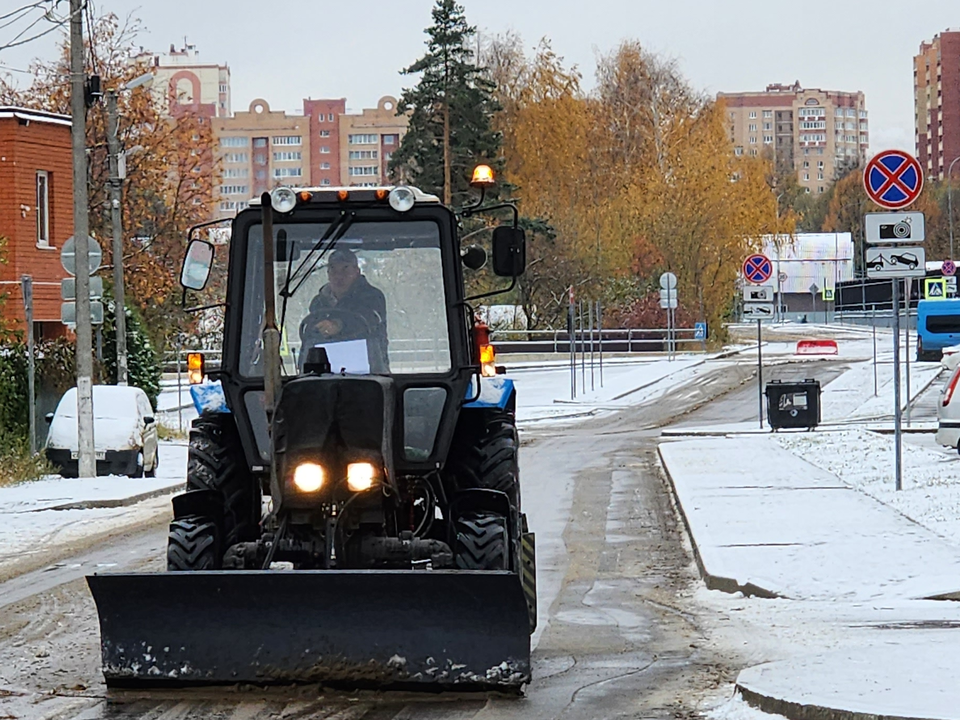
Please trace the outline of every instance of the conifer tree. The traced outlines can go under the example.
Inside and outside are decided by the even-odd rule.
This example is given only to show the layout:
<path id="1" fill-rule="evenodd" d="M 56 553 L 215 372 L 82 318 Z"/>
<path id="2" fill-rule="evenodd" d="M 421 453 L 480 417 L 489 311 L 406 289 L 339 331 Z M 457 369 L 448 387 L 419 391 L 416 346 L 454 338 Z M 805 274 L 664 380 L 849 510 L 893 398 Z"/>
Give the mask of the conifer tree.
<path id="1" fill-rule="evenodd" d="M 500 109 L 493 96 L 494 86 L 478 63 L 471 42 L 476 38 L 476 29 L 468 24 L 462 6 L 453 0 L 438 0 L 432 12 L 433 24 L 425 30 L 428 37 L 425 55 L 401 72 L 405 75 L 421 74 L 416 86 L 404 90 L 398 105 L 398 114 L 410 113 L 408 131 L 390 162 L 390 172 L 397 181 L 412 184 L 441 197 L 445 204 L 462 204 L 468 200 L 470 174 L 475 163 L 484 162 L 499 170 L 501 137 L 491 126 L 492 116 Z"/>

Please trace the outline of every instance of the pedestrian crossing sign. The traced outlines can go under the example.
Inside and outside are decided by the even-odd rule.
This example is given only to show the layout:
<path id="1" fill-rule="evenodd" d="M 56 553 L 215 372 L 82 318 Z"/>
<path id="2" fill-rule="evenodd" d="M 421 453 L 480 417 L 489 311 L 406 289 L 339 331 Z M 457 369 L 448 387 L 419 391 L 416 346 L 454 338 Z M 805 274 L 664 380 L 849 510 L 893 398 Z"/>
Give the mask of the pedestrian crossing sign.
<path id="1" fill-rule="evenodd" d="M 834 289 L 825 287 L 822 291 L 822 299 L 826 302 L 830 302 L 834 301 Z"/>
<path id="2" fill-rule="evenodd" d="M 946 290 L 946 278 L 929 278 L 924 281 L 924 299 L 941 300 L 946 299 L 947 295 Z"/>

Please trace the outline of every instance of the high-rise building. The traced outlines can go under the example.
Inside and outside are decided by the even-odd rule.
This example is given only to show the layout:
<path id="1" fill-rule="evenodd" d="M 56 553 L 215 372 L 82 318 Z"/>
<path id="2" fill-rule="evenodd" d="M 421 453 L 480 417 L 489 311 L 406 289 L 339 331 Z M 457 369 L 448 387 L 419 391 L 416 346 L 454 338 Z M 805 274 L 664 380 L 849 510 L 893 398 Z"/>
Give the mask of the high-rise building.
<path id="1" fill-rule="evenodd" d="M 944 178 L 951 162 L 960 156 L 960 29 L 951 29 L 937 35 L 931 41 L 921 43 L 919 54 L 914 57 L 915 124 L 916 149 L 919 162 L 926 172 L 928 178 L 940 180 Z"/>
<path id="2" fill-rule="evenodd" d="M 406 130 L 408 118 L 396 115 L 396 98 L 385 96 L 379 100 L 377 107 L 353 113 L 347 111 L 345 99 L 304 99 L 303 115 L 289 115 L 282 111 L 273 111 L 264 99 L 254 100 L 247 111 L 238 112 L 232 117 L 215 118 L 212 122 L 221 174 L 221 183 L 217 202 L 218 216 L 227 217 L 247 206 L 250 198 L 279 185 L 325 187 L 382 185 L 387 183 L 386 167 L 392 153 L 397 147 Z"/>
<path id="3" fill-rule="evenodd" d="M 167 115 L 174 117 L 187 112 L 204 117 L 229 117 L 231 113 L 230 71 L 228 65 L 222 65 L 203 63 L 195 46 L 186 44 L 180 51 L 171 45 L 168 53 L 143 55 L 137 58 L 149 66 L 149 71 L 154 75 L 153 90 Z"/>
<path id="4" fill-rule="evenodd" d="M 737 155 L 759 155 L 769 152 L 779 168 L 791 168 L 795 170 L 799 184 L 809 193 L 823 193 L 834 180 L 846 172 L 865 163 L 869 140 L 867 111 L 863 92 L 828 91 L 801 87 L 798 81 L 791 85 L 771 84 L 762 92 L 718 93 L 718 101 L 724 103 L 729 134 Z"/>

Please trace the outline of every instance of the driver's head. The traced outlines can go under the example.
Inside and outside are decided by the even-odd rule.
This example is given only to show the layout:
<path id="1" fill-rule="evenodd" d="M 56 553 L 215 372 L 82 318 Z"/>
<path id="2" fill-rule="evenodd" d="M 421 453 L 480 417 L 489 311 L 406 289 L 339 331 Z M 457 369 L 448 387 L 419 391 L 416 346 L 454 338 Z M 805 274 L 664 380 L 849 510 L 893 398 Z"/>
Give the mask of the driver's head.
<path id="1" fill-rule="evenodd" d="M 328 273 L 329 283 L 335 295 L 342 296 L 360 275 L 360 271 L 357 257 L 347 248 L 338 248 L 331 253 L 328 264 Z"/>

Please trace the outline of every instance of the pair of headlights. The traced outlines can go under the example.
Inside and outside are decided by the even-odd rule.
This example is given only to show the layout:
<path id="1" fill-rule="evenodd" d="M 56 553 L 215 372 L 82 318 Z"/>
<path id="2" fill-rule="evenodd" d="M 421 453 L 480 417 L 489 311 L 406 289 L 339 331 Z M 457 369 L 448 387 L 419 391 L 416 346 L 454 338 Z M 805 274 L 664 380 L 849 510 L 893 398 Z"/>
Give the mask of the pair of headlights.
<path id="1" fill-rule="evenodd" d="M 293 484 L 300 492 L 311 493 L 319 491 L 327 481 L 325 469 L 320 465 L 313 462 L 304 462 L 296 466 L 293 477 Z M 375 466 L 368 462 L 354 462 L 347 465 L 347 484 L 349 489 L 354 492 L 362 492 L 368 490 L 374 485 L 377 478 L 377 472 Z"/>
<path id="2" fill-rule="evenodd" d="M 416 194 L 412 188 L 405 186 L 397 186 L 388 191 L 384 188 L 376 190 L 378 199 L 386 198 L 393 209 L 399 212 L 406 212 L 413 208 L 416 202 Z M 271 205 L 276 212 L 283 213 L 291 212 L 298 205 L 298 193 L 291 188 L 281 186 L 271 191 Z M 312 191 L 302 190 L 299 194 L 300 198 L 307 202 L 312 196 Z M 348 199 L 350 190 L 342 189 L 338 191 L 342 201 Z"/>

